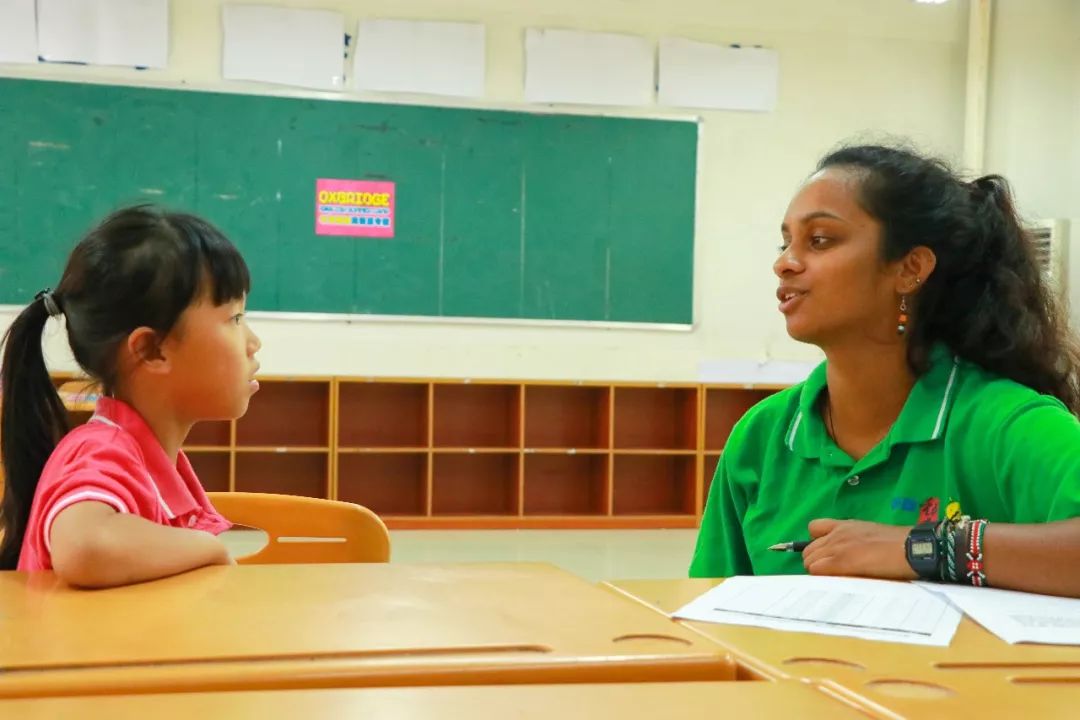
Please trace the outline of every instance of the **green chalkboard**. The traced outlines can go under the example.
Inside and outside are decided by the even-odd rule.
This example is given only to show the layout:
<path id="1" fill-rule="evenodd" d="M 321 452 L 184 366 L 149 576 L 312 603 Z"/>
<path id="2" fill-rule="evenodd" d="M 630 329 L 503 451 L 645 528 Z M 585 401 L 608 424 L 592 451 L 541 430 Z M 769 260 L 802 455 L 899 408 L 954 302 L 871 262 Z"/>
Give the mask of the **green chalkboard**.
<path id="1" fill-rule="evenodd" d="M 408 106 L 9 79 L 0 79 L 0 303 L 25 304 L 39 288 L 55 284 L 71 246 L 97 218 L 126 203 L 153 202 L 202 214 L 222 228 L 242 250 L 254 274 L 250 309 L 276 311 L 665 323 L 691 323 L 697 126 L 688 122 Z M 315 183 L 318 178 L 391 180 L 396 183 L 396 236 L 386 239 L 323 236 L 315 234 Z"/>

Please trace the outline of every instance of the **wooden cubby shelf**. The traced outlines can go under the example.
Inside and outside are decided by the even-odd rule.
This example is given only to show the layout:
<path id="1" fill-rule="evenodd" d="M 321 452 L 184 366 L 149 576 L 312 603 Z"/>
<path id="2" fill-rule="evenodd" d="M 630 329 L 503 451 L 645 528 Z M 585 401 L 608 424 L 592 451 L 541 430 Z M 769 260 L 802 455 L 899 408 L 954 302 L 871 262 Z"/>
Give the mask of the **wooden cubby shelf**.
<path id="1" fill-rule="evenodd" d="M 695 386 L 664 386 L 660 387 L 614 387 L 614 398 L 613 447 L 617 450 L 644 450 L 662 452 L 677 450 L 693 452 L 699 448 L 699 388 Z"/>
<path id="2" fill-rule="evenodd" d="M 237 447 L 270 448 L 312 447 L 329 449 L 331 440 L 330 426 L 333 414 L 331 404 L 332 382 L 324 380 L 292 379 L 260 383 L 261 389 L 252 398 L 247 413 L 235 423 L 236 443 Z"/>
<path id="3" fill-rule="evenodd" d="M 602 517 L 610 514 L 610 456 L 606 454 L 529 454 L 524 457 L 524 489 L 523 512 L 525 516 L 595 516 Z"/>
<path id="4" fill-rule="evenodd" d="M 749 408 L 780 388 L 690 384 L 517 382 L 375 378 L 266 377 L 243 419 L 199 423 L 190 434 L 184 448 L 207 490 L 270 492 L 339 499 L 366 505 L 396 528 L 609 528 L 695 527 L 699 521 L 715 469 L 733 426 Z M 93 412 L 92 396 L 70 376 L 57 376 L 74 423 L 85 422 Z"/>
<path id="5" fill-rule="evenodd" d="M 776 391 L 772 389 L 749 389 L 722 387 L 705 387 L 704 418 L 704 447 L 707 452 L 719 453 L 723 450 L 732 429 L 739 419 L 753 406 Z"/>
<path id="6" fill-rule="evenodd" d="M 483 516 L 515 516 L 519 514 L 519 482 L 521 457 L 516 453 L 444 453 L 434 455 L 432 470 L 432 515 Z"/>
<path id="7" fill-rule="evenodd" d="M 404 450 L 426 449 L 429 445 L 430 415 L 429 411 L 431 386 L 426 383 L 381 383 L 373 381 L 358 381 L 340 380 L 338 387 L 338 418 L 337 445 L 339 449 L 361 450 L 382 450 L 388 448 Z"/>
<path id="8" fill-rule="evenodd" d="M 607 387 L 580 386 L 528 385 L 524 389 L 524 447 L 531 450 L 605 450 L 611 447 L 610 429 L 611 389 Z"/>
<path id="9" fill-rule="evenodd" d="M 429 514 L 428 480 L 431 457 L 427 452 L 405 453 L 362 453 L 340 454 L 337 459 L 337 499 L 365 505 L 385 519 L 396 517 L 423 517 Z"/>
<path id="10" fill-rule="evenodd" d="M 230 490 L 231 466 L 230 454 L 227 450 L 223 452 L 207 453 L 194 453 L 188 455 L 190 463 L 206 491 L 211 492 L 222 492 Z"/>
<path id="11" fill-rule="evenodd" d="M 614 459 L 614 515 L 696 515 L 697 457 L 684 455 L 631 455 L 617 454 Z"/>
<path id="12" fill-rule="evenodd" d="M 329 493 L 329 453 L 252 452 L 235 455 L 235 490 L 243 492 L 262 492 L 317 497 L 327 497 Z"/>
<path id="13" fill-rule="evenodd" d="M 521 386 L 514 384 L 482 384 L 462 383 L 435 383 L 433 387 L 433 447 L 453 450 L 475 448 L 520 449 L 521 419 Z"/>
<path id="14" fill-rule="evenodd" d="M 198 423 L 193 427 L 186 440 L 186 446 L 191 447 L 224 447 L 227 451 L 233 442 L 233 423 L 229 421 L 210 421 Z"/>

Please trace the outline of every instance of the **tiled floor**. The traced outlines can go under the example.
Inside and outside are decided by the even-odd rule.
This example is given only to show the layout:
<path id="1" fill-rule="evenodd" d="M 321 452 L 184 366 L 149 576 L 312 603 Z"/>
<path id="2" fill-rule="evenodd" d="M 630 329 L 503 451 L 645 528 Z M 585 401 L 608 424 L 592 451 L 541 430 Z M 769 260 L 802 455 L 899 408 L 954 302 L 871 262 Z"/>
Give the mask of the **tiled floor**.
<path id="1" fill-rule="evenodd" d="M 696 530 L 607 530 L 585 531 L 560 530 L 550 531 L 521 530 L 459 531 L 395 531 L 391 533 L 393 563 L 499 562 L 551 562 L 589 580 L 643 578 L 677 578 L 686 576 L 696 534 Z M 236 555 L 256 551 L 263 541 L 255 533 L 228 533 L 226 540 Z"/>

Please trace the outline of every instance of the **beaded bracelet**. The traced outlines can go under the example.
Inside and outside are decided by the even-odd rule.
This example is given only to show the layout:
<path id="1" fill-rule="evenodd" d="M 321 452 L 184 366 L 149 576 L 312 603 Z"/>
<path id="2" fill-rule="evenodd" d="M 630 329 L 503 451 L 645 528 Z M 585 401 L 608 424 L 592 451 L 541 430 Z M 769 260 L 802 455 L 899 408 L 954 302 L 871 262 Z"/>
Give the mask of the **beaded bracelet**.
<path id="1" fill-rule="evenodd" d="M 981 519 L 972 521 L 967 533 L 966 544 L 967 571 L 966 576 L 971 585 L 979 587 L 987 586 L 986 576 L 984 571 L 985 565 L 983 558 L 983 546 L 984 534 L 987 521 Z"/>
<path id="2" fill-rule="evenodd" d="M 940 565 L 939 572 L 942 582 L 961 583 L 961 572 L 962 568 L 958 563 L 958 558 L 962 559 L 962 548 L 966 547 L 962 539 L 970 522 L 970 517 L 957 514 L 943 520 L 938 527 L 938 534 Z"/>
<path id="3" fill-rule="evenodd" d="M 956 539 L 958 524 L 944 520 L 939 537 L 939 546 L 942 550 L 943 561 L 941 567 L 940 575 L 943 582 L 957 582 L 956 545 Z"/>

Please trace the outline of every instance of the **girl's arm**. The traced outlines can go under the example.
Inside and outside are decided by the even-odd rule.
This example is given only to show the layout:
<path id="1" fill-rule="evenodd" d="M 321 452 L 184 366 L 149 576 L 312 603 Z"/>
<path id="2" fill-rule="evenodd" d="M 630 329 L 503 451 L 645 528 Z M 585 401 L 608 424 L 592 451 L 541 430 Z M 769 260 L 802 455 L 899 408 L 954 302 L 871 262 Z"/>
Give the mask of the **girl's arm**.
<path id="1" fill-rule="evenodd" d="M 166 577 L 208 565 L 233 563 L 223 543 L 215 536 L 202 531 L 162 526 L 138 516 L 120 513 L 105 503 L 87 501 L 74 504 L 62 510 L 53 521 L 50 534 L 52 565 L 57 576 L 71 585 L 90 588 L 113 587 Z"/>

